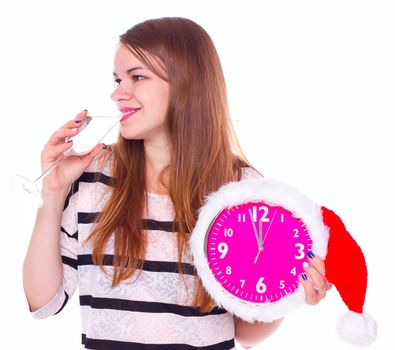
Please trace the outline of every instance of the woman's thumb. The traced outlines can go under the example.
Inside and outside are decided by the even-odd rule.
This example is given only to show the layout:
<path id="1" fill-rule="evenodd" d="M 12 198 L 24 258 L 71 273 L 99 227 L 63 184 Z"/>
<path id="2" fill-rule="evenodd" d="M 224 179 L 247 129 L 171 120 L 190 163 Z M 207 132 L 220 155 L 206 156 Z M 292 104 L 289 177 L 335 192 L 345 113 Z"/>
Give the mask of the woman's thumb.
<path id="1" fill-rule="evenodd" d="M 105 148 L 105 144 L 103 143 L 99 143 L 99 144 L 95 146 L 95 147 L 92 151 L 85 155 L 81 157 L 82 160 L 85 165 L 88 166 L 99 153 Z"/>

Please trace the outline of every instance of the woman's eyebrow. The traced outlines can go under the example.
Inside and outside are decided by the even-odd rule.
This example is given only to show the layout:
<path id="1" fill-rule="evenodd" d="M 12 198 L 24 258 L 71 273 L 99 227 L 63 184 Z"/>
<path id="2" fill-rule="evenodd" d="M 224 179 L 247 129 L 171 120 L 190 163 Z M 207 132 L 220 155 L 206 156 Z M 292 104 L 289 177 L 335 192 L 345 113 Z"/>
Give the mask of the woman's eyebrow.
<path id="1" fill-rule="evenodd" d="M 143 67 L 134 67 L 129 69 L 125 72 L 128 74 L 133 71 L 135 70 L 142 69 L 146 69 Z M 113 76 L 117 77 L 117 75 L 114 71 L 113 74 Z"/>

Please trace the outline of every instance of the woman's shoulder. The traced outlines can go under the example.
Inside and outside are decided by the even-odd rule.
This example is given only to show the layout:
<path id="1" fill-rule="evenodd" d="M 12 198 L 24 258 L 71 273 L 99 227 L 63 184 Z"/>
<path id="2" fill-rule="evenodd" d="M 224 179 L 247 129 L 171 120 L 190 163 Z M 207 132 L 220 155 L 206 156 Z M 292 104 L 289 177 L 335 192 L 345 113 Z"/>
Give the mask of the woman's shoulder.
<path id="1" fill-rule="evenodd" d="M 258 179 L 263 178 L 263 176 L 258 170 L 251 166 L 244 166 L 246 167 L 242 167 L 242 172 L 241 179 L 239 180 L 254 179 Z"/>
<path id="2" fill-rule="evenodd" d="M 78 198 L 75 199 L 77 211 L 88 213 L 101 211 L 109 197 L 110 193 L 112 168 L 112 155 L 111 151 L 104 149 L 88 166 L 73 186 L 73 191 L 75 195 L 78 191 Z"/>

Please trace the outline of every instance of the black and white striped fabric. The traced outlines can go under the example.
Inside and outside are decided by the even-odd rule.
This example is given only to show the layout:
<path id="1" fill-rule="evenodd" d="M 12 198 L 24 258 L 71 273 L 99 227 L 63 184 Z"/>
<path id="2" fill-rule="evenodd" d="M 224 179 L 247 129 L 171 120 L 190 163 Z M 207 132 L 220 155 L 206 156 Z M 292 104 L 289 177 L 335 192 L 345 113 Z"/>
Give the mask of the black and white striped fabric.
<path id="1" fill-rule="evenodd" d="M 92 263 L 91 244 L 83 244 L 95 224 L 95 219 L 110 196 L 109 182 L 111 171 L 108 164 L 96 180 L 97 159 L 73 185 L 65 203 L 60 232 L 61 244 L 61 254 L 64 267 L 63 284 L 50 302 L 31 314 L 38 320 L 61 312 L 78 286 L 81 310 L 82 326 L 82 349 L 130 350 L 134 349 L 141 350 L 214 349 L 235 349 L 233 316 L 224 309 L 217 307 L 209 313 L 202 313 L 190 306 L 193 298 L 195 273 L 191 255 L 188 251 L 183 258 L 183 269 L 187 290 L 178 272 L 177 232 L 172 232 L 172 224 L 174 209 L 169 196 L 148 193 L 148 208 L 145 212 L 143 221 L 148 242 L 146 258 L 142 270 L 138 270 L 136 275 L 114 287 L 111 286 L 113 263 L 113 240 L 106 247 L 104 263 L 106 274 Z M 258 177 L 260 175 L 248 168 L 244 168 L 243 178 Z"/>

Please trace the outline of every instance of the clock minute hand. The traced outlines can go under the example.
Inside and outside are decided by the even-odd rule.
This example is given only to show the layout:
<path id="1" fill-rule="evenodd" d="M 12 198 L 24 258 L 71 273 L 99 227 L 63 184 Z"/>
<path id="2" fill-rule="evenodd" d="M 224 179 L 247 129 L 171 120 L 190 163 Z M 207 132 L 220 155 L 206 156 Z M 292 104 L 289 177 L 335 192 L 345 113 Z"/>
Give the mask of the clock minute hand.
<path id="1" fill-rule="evenodd" d="M 254 232 L 258 246 L 259 248 L 261 245 L 261 241 L 260 241 L 256 227 L 254 223 L 252 211 L 250 208 L 249 212 L 251 220 L 251 223 L 253 227 Z"/>
<path id="2" fill-rule="evenodd" d="M 272 224 L 274 220 L 275 214 L 276 216 L 277 209 L 276 209 L 273 216 L 268 228 L 265 234 L 265 236 L 262 241 L 262 247 L 263 249 L 263 245 L 267 237 L 270 230 Z"/>
<path id="3" fill-rule="evenodd" d="M 259 240 L 260 240 L 258 244 L 258 251 L 256 256 L 254 260 L 254 264 L 256 264 L 258 260 L 260 254 L 263 250 L 262 233 L 262 220 L 258 220 L 259 224 Z"/>

